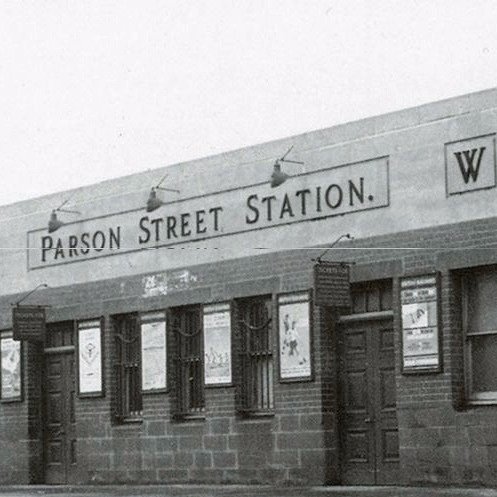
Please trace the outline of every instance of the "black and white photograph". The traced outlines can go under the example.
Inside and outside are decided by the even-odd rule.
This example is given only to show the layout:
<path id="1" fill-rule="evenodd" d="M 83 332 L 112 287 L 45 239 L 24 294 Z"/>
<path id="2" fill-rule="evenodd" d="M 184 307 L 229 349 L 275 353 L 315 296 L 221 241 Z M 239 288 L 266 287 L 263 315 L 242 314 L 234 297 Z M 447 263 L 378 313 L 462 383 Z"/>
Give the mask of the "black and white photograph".
<path id="1" fill-rule="evenodd" d="M 58 495 L 204 497 L 497 497 L 497 2 L 493 0 L 0 0 L 0 497 Z"/>

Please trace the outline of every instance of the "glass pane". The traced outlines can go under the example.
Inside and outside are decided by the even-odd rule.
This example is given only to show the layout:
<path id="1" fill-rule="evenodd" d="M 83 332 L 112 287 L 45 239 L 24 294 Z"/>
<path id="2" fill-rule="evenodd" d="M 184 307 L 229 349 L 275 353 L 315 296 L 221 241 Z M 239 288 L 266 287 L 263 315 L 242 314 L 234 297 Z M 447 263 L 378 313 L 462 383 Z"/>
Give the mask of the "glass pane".
<path id="1" fill-rule="evenodd" d="M 366 295 L 364 291 L 354 291 L 352 294 L 352 312 L 355 313 L 365 313 L 366 311 Z"/>
<path id="2" fill-rule="evenodd" d="M 472 332 L 493 330 L 497 330 L 497 271 L 493 270 L 482 274 L 478 274 L 472 277 L 468 285 L 469 297 L 468 317 L 469 323 L 469 331 Z"/>
<path id="3" fill-rule="evenodd" d="M 387 283 L 381 290 L 381 310 L 391 310 L 392 308 L 392 288 L 390 282 Z"/>
<path id="4" fill-rule="evenodd" d="M 497 335 L 483 335 L 479 336 L 475 336 L 471 338 L 472 364 L 472 376 L 473 392 L 481 392 L 492 391 L 497 392 Z"/>
<path id="5" fill-rule="evenodd" d="M 376 312 L 380 310 L 380 295 L 379 290 L 376 286 L 372 286 L 368 288 L 367 293 L 367 312 Z"/>

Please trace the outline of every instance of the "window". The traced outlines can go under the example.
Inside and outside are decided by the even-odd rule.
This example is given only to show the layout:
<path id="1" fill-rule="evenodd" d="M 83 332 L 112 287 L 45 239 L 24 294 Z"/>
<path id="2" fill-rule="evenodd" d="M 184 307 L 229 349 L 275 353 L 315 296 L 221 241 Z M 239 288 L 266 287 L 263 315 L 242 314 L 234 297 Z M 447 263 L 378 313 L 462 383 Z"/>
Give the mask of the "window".
<path id="1" fill-rule="evenodd" d="M 115 343 L 116 345 L 116 361 L 114 367 L 115 371 L 116 385 L 115 412 L 116 420 L 122 422 L 127 422 L 141 419 L 142 409 L 141 366 L 140 323 L 138 314 L 126 314 L 122 315 L 114 316 Z"/>
<path id="2" fill-rule="evenodd" d="M 240 411 L 247 414 L 258 414 L 271 413 L 274 407 L 273 390 L 273 356 L 272 331 L 273 327 L 272 310 L 272 302 L 270 297 L 242 300 L 239 307 L 241 338 L 242 343 L 241 352 L 242 380 L 240 387 L 240 394 L 241 402 Z"/>
<path id="3" fill-rule="evenodd" d="M 474 272 L 463 277 L 463 327 L 465 334 L 465 357 L 466 385 L 468 400 L 480 403 L 497 403 L 497 307 L 496 303 L 497 289 L 497 268 L 493 267 Z"/>
<path id="4" fill-rule="evenodd" d="M 358 314 L 383 311 L 392 309 L 392 289 L 390 280 L 381 280 L 355 284 L 352 285 L 351 290 L 351 298 L 352 302 L 351 313 Z"/>
<path id="5" fill-rule="evenodd" d="M 202 416 L 205 404 L 204 394 L 203 361 L 202 320 L 203 315 L 201 306 L 190 306 L 173 310 L 174 333 L 176 340 L 177 359 L 176 364 L 176 418 L 184 418 Z"/>

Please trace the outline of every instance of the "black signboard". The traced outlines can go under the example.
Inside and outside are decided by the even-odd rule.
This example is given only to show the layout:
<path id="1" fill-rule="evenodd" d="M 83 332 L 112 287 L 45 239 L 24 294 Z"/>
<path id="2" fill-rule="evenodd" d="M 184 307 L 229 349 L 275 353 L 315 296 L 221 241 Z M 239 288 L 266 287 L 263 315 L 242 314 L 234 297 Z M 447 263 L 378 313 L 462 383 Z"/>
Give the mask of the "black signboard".
<path id="1" fill-rule="evenodd" d="M 14 307 L 12 316 L 13 320 L 13 336 L 14 340 L 26 340 L 31 341 L 44 342 L 45 338 L 45 308 L 40 306 L 18 305 Z"/>
<path id="2" fill-rule="evenodd" d="M 314 266 L 314 299 L 316 304 L 320 306 L 327 306 L 337 308 L 349 308 L 351 304 L 350 291 L 349 265 L 337 262 L 329 262 L 319 261 Z"/>

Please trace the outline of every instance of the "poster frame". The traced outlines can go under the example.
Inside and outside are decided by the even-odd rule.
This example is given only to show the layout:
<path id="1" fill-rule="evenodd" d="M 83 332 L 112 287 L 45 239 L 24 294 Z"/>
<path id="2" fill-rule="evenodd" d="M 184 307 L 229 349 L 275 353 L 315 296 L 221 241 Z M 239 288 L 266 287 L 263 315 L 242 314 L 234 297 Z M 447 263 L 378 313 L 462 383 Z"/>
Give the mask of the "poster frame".
<path id="1" fill-rule="evenodd" d="M 443 371 L 442 341 L 441 298 L 441 283 L 440 272 L 436 271 L 437 272 L 416 273 L 404 275 L 399 280 L 399 287 L 398 300 L 399 304 L 400 352 L 402 357 L 401 366 L 401 373 L 404 375 L 414 375 L 440 373 Z M 404 331 L 402 314 L 402 281 L 416 278 L 435 278 L 436 302 L 437 309 L 436 324 L 436 331 L 437 335 L 436 339 L 437 349 L 437 364 L 430 366 L 406 366 L 405 362 L 406 357 L 404 353 Z"/>
<path id="2" fill-rule="evenodd" d="M 6 403 L 23 402 L 24 398 L 24 371 L 23 364 L 24 366 L 23 355 L 23 341 L 15 340 L 11 331 L 4 332 L 0 332 L 0 403 Z M 15 343 L 19 343 L 19 351 L 20 359 L 19 363 L 20 371 L 20 384 L 19 395 L 8 397 L 3 397 L 1 385 L 2 387 L 1 366 L 1 342 L 6 339 L 12 339 Z"/>
<path id="3" fill-rule="evenodd" d="M 307 290 L 305 291 L 300 291 L 283 293 L 277 294 L 277 305 L 276 320 L 278 333 L 277 334 L 278 377 L 278 381 L 281 383 L 288 383 L 309 382 L 314 380 L 314 353 L 313 355 L 314 346 L 313 327 L 314 329 L 313 310 L 313 290 Z M 296 299 L 294 304 L 307 303 L 308 305 L 308 319 L 307 338 L 309 345 L 309 360 L 310 372 L 308 375 L 294 376 L 283 376 L 282 372 L 281 349 L 281 338 L 280 319 L 281 307 L 292 304 L 285 302 L 281 303 L 281 298 L 292 297 L 293 295 Z"/>
<path id="4" fill-rule="evenodd" d="M 168 352 L 169 348 L 168 335 L 168 325 L 167 314 L 165 310 L 157 310 L 139 314 L 140 338 L 141 370 L 141 387 L 142 395 L 150 395 L 168 393 L 170 389 L 170 384 L 168 372 Z M 164 322 L 164 352 L 165 362 L 163 371 L 165 382 L 165 387 L 144 389 L 143 384 L 144 371 L 143 370 L 143 335 L 142 324 L 153 323 L 156 322 Z"/>
<path id="5" fill-rule="evenodd" d="M 77 379 L 77 394 L 78 398 L 94 398 L 105 397 L 105 382 L 104 365 L 105 367 L 104 356 L 105 352 L 104 347 L 103 335 L 102 331 L 104 328 L 104 317 L 99 317 L 101 318 L 79 320 L 75 322 L 76 331 L 76 357 Z M 100 389 L 94 391 L 82 392 L 81 389 L 80 353 L 80 331 L 83 330 L 93 328 L 97 328 L 98 325 L 100 330 L 99 335 L 100 359 L 101 366 L 100 373 Z M 83 327 L 79 326 L 83 323 Z"/>
<path id="6" fill-rule="evenodd" d="M 233 322 L 232 305 L 228 300 L 223 302 L 217 302 L 210 304 L 203 305 L 202 314 L 203 346 L 203 352 L 204 356 L 203 360 L 204 364 L 203 370 L 204 384 L 204 388 L 234 387 L 233 356 Z M 217 312 L 228 312 L 230 321 L 229 326 L 228 336 L 230 344 L 229 348 L 230 376 L 231 377 L 229 382 L 225 381 L 220 381 L 211 383 L 207 383 L 206 378 L 206 370 L 205 355 L 207 335 L 204 320 L 206 314 L 214 314 Z M 216 308 L 225 310 L 215 310 Z"/>

